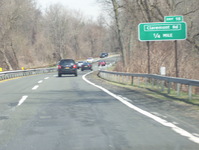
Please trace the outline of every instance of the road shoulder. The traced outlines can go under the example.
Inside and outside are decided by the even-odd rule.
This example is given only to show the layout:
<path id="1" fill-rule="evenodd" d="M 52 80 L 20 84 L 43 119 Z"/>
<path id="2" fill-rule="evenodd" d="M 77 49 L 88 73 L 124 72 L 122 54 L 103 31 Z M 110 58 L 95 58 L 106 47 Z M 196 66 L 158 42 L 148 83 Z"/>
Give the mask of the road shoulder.
<path id="1" fill-rule="evenodd" d="M 199 107 L 191 104 L 188 104 L 184 102 L 170 98 L 169 99 L 159 98 L 155 98 L 149 95 L 153 92 L 146 89 L 129 86 L 121 85 L 113 83 L 110 82 L 102 79 L 97 76 L 97 72 L 93 72 L 93 73 L 86 76 L 87 79 L 94 83 L 103 87 L 112 92 L 125 98 L 132 103 L 132 104 L 137 106 L 144 110 L 145 110 L 157 116 L 164 118 L 168 121 L 172 122 L 194 134 L 199 137 Z"/>

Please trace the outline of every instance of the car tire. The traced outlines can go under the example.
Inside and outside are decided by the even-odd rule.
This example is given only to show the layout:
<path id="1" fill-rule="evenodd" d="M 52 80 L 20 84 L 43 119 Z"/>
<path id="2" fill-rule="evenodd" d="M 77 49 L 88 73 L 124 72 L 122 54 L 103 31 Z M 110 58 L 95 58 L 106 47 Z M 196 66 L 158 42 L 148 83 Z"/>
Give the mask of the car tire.
<path id="1" fill-rule="evenodd" d="M 61 77 L 63 75 L 59 73 L 58 72 L 58 77 Z"/>
<path id="2" fill-rule="evenodd" d="M 84 71 L 82 68 L 81 71 Z"/>
<path id="3" fill-rule="evenodd" d="M 76 73 L 73 75 L 78 76 L 78 74 Z"/>

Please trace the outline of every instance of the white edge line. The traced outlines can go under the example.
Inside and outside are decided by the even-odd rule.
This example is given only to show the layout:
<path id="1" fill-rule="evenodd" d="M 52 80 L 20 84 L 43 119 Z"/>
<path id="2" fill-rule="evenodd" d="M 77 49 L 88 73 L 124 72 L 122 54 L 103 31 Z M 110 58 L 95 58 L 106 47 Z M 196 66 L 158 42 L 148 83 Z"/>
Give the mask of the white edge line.
<path id="1" fill-rule="evenodd" d="M 25 95 L 25 96 L 22 97 L 17 106 L 20 106 L 23 102 L 24 104 L 24 101 L 29 97 Z"/>
<path id="2" fill-rule="evenodd" d="M 50 78 L 48 77 L 47 77 L 43 79 L 45 79 L 46 80 Z"/>
<path id="3" fill-rule="evenodd" d="M 32 90 L 36 90 L 39 86 L 40 85 L 35 85 L 32 89 Z"/>
<path id="4" fill-rule="evenodd" d="M 82 76 L 83 80 L 84 80 L 88 83 L 98 88 L 115 98 L 130 108 L 131 108 L 140 113 L 150 118 L 163 125 L 167 127 L 170 127 L 172 130 L 181 135 L 188 138 L 190 140 L 198 144 L 199 144 L 199 137 L 197 137 L 181 128 L 175 125 L 174 124 L 167 121 L 148 112 L 139 108 L 132 104 L 126 101 L 121 97 L 120 97 L 104 88 L 100 86 L 93 83 L 86 79 L 86 76 L 92 73 L 94 71 L 90 72 Z"/>

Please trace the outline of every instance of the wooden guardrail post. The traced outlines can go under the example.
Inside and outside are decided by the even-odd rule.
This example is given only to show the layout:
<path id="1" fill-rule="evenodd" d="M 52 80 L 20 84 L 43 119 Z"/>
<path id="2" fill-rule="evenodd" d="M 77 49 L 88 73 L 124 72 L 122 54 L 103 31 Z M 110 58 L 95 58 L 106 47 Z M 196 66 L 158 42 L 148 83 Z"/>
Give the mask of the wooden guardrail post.
<path id="1" fill-rule="evenodd" d="M 170 94 L 171 84 L 171 82 L 168 82 L 168 94 Z"/>
<path id="2" fill-rule="evenodd" d="M 181 84 L 177 83 L 177 96 L 180 96 L 180 85 Z"/>
<path id="3" fill-rule="evenodd" d="M 134 83 L 134 76 L 131 76 L 131 84 L 133 87 Z"/>
<path id="4" fill-rule="evenodd" d="M 192 100 L 192 87 L 193 86 L 189 85 L 189 100 Z"/>
<path id="5" fill-rule="evenodd" d="M 152 79 L 152 88 L 154 88 L 154 85 L 155 79 Z"/>
<path id="6" fill-rule="evenodd" d="M 140 86 L 140 78 L 138 76 L 138 86 Z"/>
<path id="7" fill-rule="evenodd" d="M 161 92 L 164 92 L 164 82 L 166 81 L 162 80 L 161 83 Z"/>
<path id="8" fill-rule="evenodd" d="M 124 85 L 124 75 L 121 75 L 122 79 L 121 83 L 122 82 Z"/>
<path id="9" fill-rule="evenodd" d="M 144 78 L 145 84 L 146 87 L 147 85 L 147 78 Z"/>

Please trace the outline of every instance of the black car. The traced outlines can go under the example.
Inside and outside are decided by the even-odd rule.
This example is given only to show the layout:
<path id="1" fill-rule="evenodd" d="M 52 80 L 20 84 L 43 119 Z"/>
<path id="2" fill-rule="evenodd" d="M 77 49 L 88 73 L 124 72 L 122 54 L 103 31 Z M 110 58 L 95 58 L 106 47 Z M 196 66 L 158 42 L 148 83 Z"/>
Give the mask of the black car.
<path id="1" fill-rule="evenodd" d="M 103 58 L 108 57 L 108 53 L 101 53 L 100 58 Z"/>
<path id="2" fill-rule="evenodd" d="M 64 74 L 75 74 L 73 75 L 77 76 L 77 65 L 73 59 L 62 59 L 58 64 L 58 76 L 61 77 L 63 73 Z"/>
<path id="3" fill-rule="evenodd" d="M 88 70 L 92 70 L 92 64 L 87 62 L 86 62 L 85 61 L 81 67 L 81 71 Z"/>

